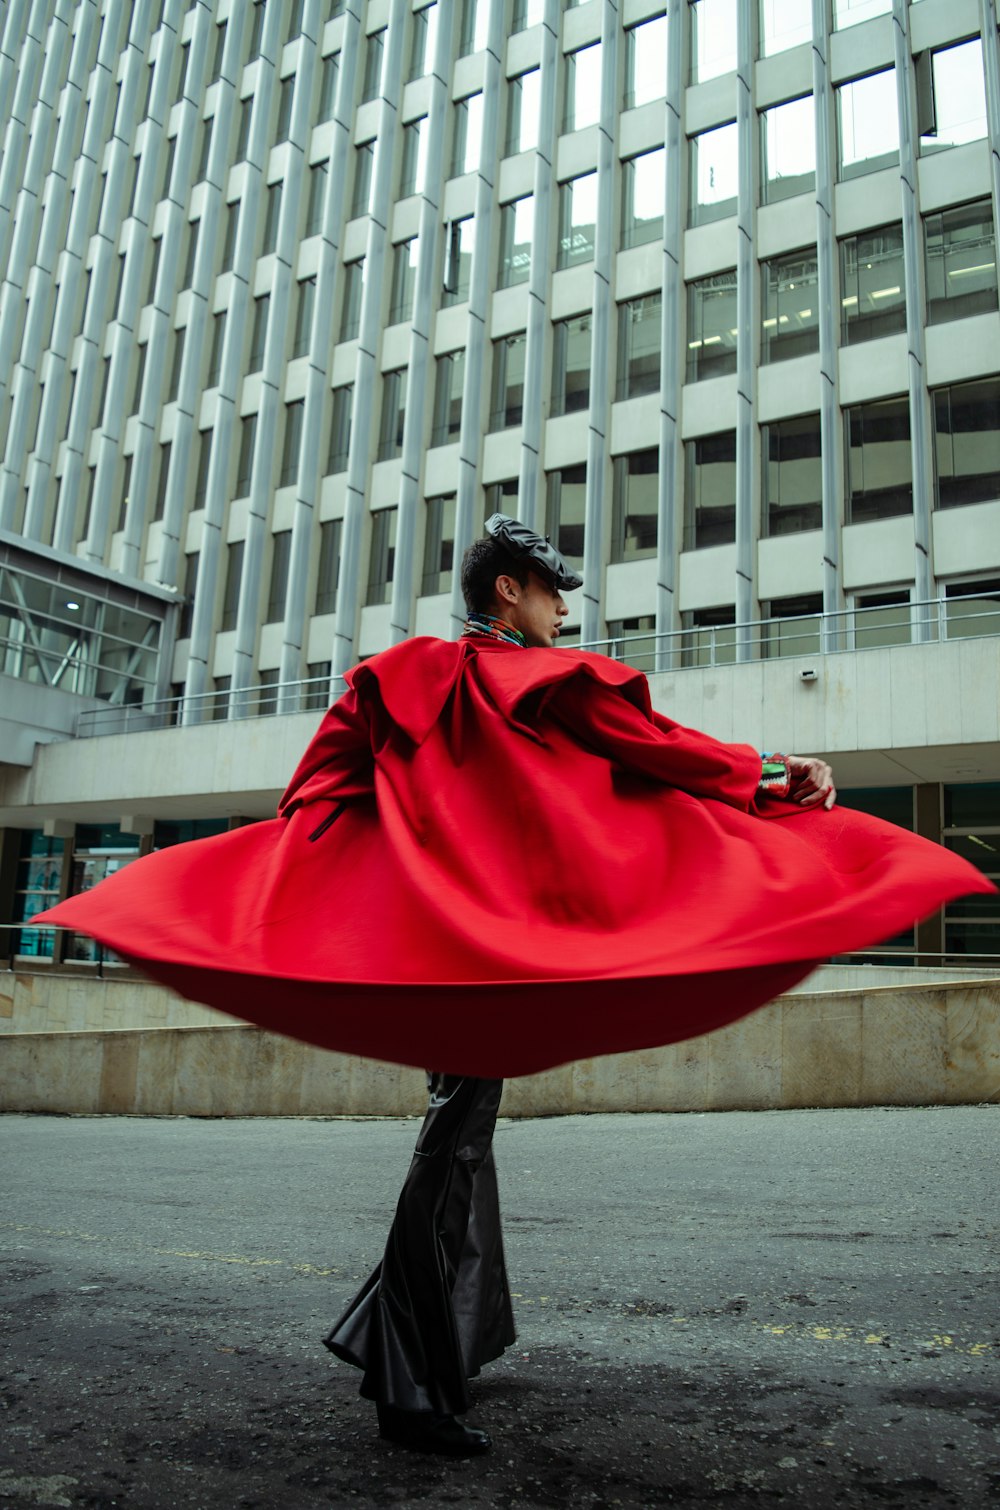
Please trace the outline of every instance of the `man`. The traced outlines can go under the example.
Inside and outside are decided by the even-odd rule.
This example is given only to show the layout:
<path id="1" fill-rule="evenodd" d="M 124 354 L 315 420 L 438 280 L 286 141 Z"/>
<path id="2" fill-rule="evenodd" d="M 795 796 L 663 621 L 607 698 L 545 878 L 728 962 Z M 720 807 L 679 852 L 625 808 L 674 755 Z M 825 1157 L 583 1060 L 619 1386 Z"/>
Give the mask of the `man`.
<path id="1" fill-rule="evenodd" d="M 904 830 L 837 808 L 830 768 L 817 758 L 769 756 L 686 729 L 652 710 L 646 677 L 606 657 L 569 649 L 551 655 L 567 610 L 561 594 L 581 581 L 553 546 L 517 521 L 495 514 L 462 563 L 470 619 L 458 643 L 418 637 L 356 666 L 303 756 L 273 820 L 159 852 L 35 919 L 85 930 L 182 994 L 310 1043 L 405 1064 L 433 1066 L 430 1106 L 381 1265 L 329 1335 L 328 1346 L 365 1370 L 361 1391 L 377 1403 L 382 1434 L 410 1448 L 463 1456 L 487 1450 L 489 1437 L 456 1419 L 468 1408 L 467 1379 L 514 1339 L 490 1146 L 503 1078 L 590 1056 L 680 1041 L 740 1018 L 801 980 L 825 956 L 868 947 L 957 896 L 995 889 L 965 860 Z"/>

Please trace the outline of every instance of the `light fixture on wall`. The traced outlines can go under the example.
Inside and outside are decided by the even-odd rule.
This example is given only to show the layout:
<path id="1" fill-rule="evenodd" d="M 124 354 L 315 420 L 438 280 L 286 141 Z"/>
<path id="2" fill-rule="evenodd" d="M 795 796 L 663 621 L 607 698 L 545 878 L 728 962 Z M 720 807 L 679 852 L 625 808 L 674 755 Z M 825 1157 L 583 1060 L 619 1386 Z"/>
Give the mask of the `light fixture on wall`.
<path id="1" fill-rule="evenodd" d="M 818 674 L 816 670 L 811 668 L 807 668 L 800 671 L 799 675 L 801 680 L 805 683 L 810 683 L 815 682 L 818 678 Z"/>

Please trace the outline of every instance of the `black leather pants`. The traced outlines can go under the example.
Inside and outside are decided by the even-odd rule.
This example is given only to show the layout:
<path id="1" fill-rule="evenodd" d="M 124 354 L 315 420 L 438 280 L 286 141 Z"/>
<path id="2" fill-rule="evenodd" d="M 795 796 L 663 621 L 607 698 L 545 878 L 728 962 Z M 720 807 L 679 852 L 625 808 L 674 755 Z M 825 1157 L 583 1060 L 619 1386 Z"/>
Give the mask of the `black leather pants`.
<path id="1" fill-rule="evenodd" d="M 388 1238 L 383 1259 L 324 1341 L 340 1359 L 363 1369 L 361 1394 L 401 1409 L 460 1414 L 469 1408 L 468 1380 L 515 1339 L 514 1324 L 504 1260 L 496 1177 L 491 1146 L 503 1082 L 433 1073 L 429 1076 L 430 1102 Z"/>

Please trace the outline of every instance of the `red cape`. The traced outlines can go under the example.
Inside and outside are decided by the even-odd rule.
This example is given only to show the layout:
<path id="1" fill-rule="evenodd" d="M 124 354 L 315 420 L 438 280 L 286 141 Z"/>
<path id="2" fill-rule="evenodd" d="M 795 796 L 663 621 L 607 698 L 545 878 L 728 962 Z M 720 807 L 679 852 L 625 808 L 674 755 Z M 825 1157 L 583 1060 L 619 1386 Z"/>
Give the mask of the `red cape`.
<path id="1" fill-rule="evenodd" d="M 678 1041 L 738 1019 L 797 982 L 826 956 L 871 946 L 961 894 L 994 889 L 973 867 L 941 847 L 858 812 L 808 809 L 758 797 L 760 754 L 680 727 L 652 711 L 645 677 L 605 657 L 576 651 L 525 650 L 483 638 L 449 642 L 424 638 L 405 642 L 353 669 L 346 695 L 328 712 L 283 797 L 279 818 L 159 852 L 36 918 L 89 933 L 183 995 L 305 1041 L 352 1053 L 458 1073 L 503 1077 L 534 1072 L 571 1059 Z"/>

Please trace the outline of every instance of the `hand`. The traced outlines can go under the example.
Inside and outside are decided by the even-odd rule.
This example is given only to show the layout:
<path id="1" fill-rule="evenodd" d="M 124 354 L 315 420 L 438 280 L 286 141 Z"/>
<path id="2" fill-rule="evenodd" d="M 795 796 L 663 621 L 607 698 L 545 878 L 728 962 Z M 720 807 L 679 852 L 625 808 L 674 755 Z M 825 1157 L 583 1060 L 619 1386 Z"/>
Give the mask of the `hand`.
<path id="1" fill-rule="evenodd" d="M 791 755 L 787 757 L 791 781 L 788 800 L 796 802 L 805 807 L 822 804 L 825 809 L 830 810 L 836 802 L 836 789 L 834 785 L 831 767 L 821 759 L 813 757 L 800 757 Z"/>

